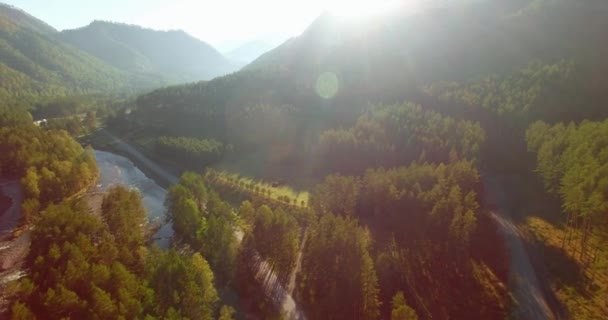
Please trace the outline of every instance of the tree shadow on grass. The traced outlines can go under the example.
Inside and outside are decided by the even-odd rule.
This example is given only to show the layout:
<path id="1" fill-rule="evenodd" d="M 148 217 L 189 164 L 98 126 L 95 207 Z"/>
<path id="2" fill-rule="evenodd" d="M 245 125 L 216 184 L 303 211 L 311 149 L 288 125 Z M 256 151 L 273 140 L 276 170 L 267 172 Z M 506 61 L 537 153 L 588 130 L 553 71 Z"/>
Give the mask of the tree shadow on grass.
<path id="1" fill-rule="evenodd" d="M 568 288 L 574 289 L 578 294 L 586 299 L 591 299 L 598 288 L 594 285 L 592 280 L 587 276 L 579 262 L 567 254 L 564 249 L 550 245 L 544 242 L 536 241 L 533 245 L 536 251 L 541 254 L 542 259 L 544 266 L 539 269 L 542 276 L 558 290 Z M 533 259 L 538 261 L 538 258 Z"/>
<path id="2" fill-rule="evenodd" d="M 516 224 L 520 224 L 524 222 L 526 218 L 532 215 L 538 216 L 554 225 L 561 225 L 565 218 L 565 214 L 562 214 L 561 203 L 558 197 L 545 191 L 542 180 L 536 173 L 530 172 L 529 174 L 521 175 L 516 175 L 509 177 L 503 177 L 502 181 L 504 190 L 512 215 L 512 219 Z"/>

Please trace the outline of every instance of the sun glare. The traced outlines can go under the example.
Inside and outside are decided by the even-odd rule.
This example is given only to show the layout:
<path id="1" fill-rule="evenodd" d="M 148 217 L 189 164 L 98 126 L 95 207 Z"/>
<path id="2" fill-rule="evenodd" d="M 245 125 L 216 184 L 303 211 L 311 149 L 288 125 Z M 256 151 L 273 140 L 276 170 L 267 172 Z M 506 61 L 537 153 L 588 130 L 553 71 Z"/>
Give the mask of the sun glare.
<path id="1" fill-rule="evenodd" d="M 388 13 L 394 10 L 403 10 L 408 13 L 411 14 L 415 13 L 421 9 L 420 0 L 338 0 L 334 0 L 329 4 L 328 11 L 333 15 L 346 18 L 356 18 L 374 16 Z"/>

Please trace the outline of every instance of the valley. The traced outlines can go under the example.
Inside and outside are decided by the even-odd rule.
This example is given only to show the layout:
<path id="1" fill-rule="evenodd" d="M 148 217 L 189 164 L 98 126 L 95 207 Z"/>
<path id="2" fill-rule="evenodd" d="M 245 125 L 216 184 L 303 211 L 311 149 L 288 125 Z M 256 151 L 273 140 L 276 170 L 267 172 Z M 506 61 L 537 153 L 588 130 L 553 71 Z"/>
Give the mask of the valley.
<path id="1" fill-rule="evenodd" d="M 604 40 L 608 29 L 608 5 L 601 1 L 533 0 L 386 2 L 377 11 L 365 0 L 355 3 L 240 4 L 237 9 L 261 15 L 254 25 L 247 15 L 225 16 L 226 4 L 150 2 L 142 8 L 93 2 L 100 14 L 82 11 L 83 20 L 27 3 L 50 20 L 51 25 L 11 5 L 0 4 L 0 262 L 0 319 L 319 319 L 404 320 L 439 319 L 590 320 L 608 317 L 608 252 L 605 248 L 608 232 L 608 46 Z M 290 29 L 293 35 L 276 47 L 262 40 L 282 37 Z M 222 44 L 224 54 L 209 43 Z M 64 6 L 65 13 L 81 7 Z"/>

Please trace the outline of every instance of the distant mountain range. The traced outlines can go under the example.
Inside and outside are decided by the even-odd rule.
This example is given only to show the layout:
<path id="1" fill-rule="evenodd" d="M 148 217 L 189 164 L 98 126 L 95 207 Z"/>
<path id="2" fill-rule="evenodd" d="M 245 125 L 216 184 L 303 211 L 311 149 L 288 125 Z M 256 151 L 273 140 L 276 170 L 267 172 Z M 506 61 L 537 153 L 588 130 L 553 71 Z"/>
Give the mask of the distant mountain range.
<path id="1" fill-rule="evenodd" d="M 72 95 L 76 94 L 137 92 L 174 84 L 211 79 L 237 70 L 242 64 L 230 60 L 208 44 L 193 37 L 182 31 L 157 31 L 133 25 L 96 21 L 82 28 L 59 32 L 44 22 L 15 7 L 0 3 L 0 97 L 4 100 L 22 100 L 27 97 Z"/>
<path id="2" fill-rule="evenodd" d="M 208 80 L 235 70 L 237 66 L 232 63 L 212 46 L 193 37 L 182 31 L 159 31 L 143 28 L 138 26 L 100 21 L 94 21 L 90 25 L 78 29 L 62 31 L 57 37 L 63 41 L 102 60 L 111 66 L 137 74 L 154 75 L 162 75 L 171 83 L 202 80 Z"/>
<path id="3" fill-rule="evenodd" d="M 259 57 L 263 54 L 269 51 L 274 48 L 274 46 L 264 41 L 259 40 L 246 43 L 224 54 L 234 62 L 240 63 L 244 65 L 249 63 L 253 61 Z"/>

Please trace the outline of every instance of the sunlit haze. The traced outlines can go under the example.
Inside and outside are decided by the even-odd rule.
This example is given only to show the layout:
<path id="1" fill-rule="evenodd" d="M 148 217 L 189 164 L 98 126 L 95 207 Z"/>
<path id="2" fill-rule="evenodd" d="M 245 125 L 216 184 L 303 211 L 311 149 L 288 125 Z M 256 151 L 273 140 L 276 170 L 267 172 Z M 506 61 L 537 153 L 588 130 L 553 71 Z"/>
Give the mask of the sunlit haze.
<path id="1" fill-rule="evenodd" d="M 352 1 L 340 0 L 327 1 L 319 0 L 300 1 L 270 0 L 249 1 L 245 0 L 224 0 L 220 1 L 198 0 L 91 0 L 86 2 L 75 0 L 6 0 L 8 4 L 13 5 L 39 18 L 60 30 L 77 28 L 87 25 L 94 20 L 103 20 L 133 24 L 160 30 L 181 29 L 204 41 L 208 42 L 221 50 L 227 50 L 249 41 L 260 40 L 275 44 L 301 33 L 317 16 L 326 11 L 345 16 L 359 16 L 387 11 L 393 8 L 398 1 L 392 0 L 356 0 Z M 414 9 L 419 0 L 404 0 L 403 4 Z"/>
<path id="2" fill-rule="evenodd" d="M 404 0 L 400 1 L 394 0 L 344 0 L 336 0 L 332 1 L 327 1 L 327 11 L 336 16 L 348 18 L 355 18 L 380 15 L 385 14 L 397 9 L 403 9 L 409 13 L 414 13 L 420 10 L 420 0 Z"/>
<path id="3" fill-rule="evenodd" d="M 608 319 L 608 18 L 607 0 L 0 0 L 0 319 L 290 319 L 424 320 L 429 319 Z"/>

